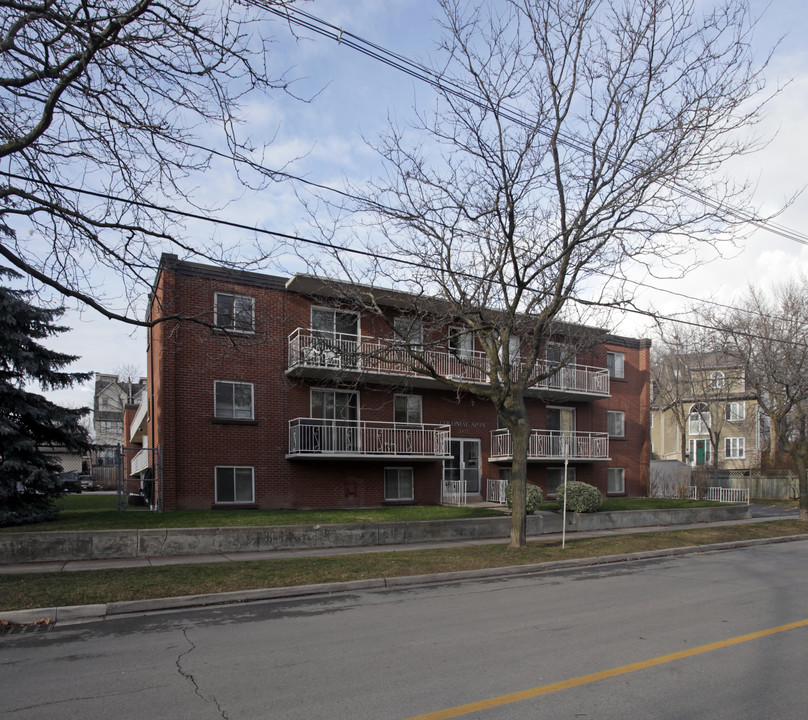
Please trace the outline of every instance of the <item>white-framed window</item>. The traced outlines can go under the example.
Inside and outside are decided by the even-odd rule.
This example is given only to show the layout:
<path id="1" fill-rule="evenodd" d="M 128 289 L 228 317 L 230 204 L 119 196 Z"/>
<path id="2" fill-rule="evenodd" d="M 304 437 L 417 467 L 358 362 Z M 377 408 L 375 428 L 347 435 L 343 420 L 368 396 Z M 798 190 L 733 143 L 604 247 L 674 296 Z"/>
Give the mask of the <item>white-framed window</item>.
<path id="1" fill-rule="evenodd" d="M 97 422 L 97 428 L 99 432 L 106 434 L 113 434 L 120 435 L 123 431 L 123 423 L 119 421 L 111 421 L 103 420 Z"/>
<path id="2" fill-rule="evenodd" d="M 414 488 L 413 467 L 386 467 L 384 470 L 384 492 L 386 501 L 405 501 L 414 499 Z"/>
<path id="3" fill-rule="evenodd" d="M 610 437 L 625 437 L 625 412 L 621 411 L 607 411 L 607 431 Z"/>
<path id="4" fill-rule="evenodd" d="M 464 358 L 468 358 L 472 356 L 474 348 L 474 334 L 461 327 L 451 327 L 449 330 L 448 344 L 450 353 L 456 357 Z"/>
<path id="5" fill-rule="evenodd" d="M 624 468 L 607 468 L 607 493 L 625 493 L 625 472 Z"/>
<path id="6" fill-rule="evenodd" d="M 745 418 L 745 403 L 741 401 L 734 401 L 732 402 L 728 402 L 725 407 L 725 419 L 728 421 L 743 421 Z"/>
<path id="7" fill-rule="evenodd" d="M 725 457 L 728 459 L 741 459 L 745 458 L 745 438 L 741 437 L 727 437 L 725 440 Z"/>
<path id="8" fill-rule="evenodd" d="M 547 496 L 555 496 L 558 487 L 564 483 L 564 467 L 548 467 L 546 472 L 547 484 Z M 567 482 L 576 481 L 576 469 L 572 466 L 567 466 Z"/>
<path id="9" fill-rule="evenodd" d="M 651 412 L 649 417 L 650 427 L 652 430 L 654 427 L 654 419 L 655 415 L 654 412 Z"/>
<path id="10" fill-rule="evenodd" d="M 250 333 L 254 332 L 254 298 L 247 296 L 222 293 L 215 293 L 215 326 L 219 328 L 234 332 Z"/>
<path id="11" fill-rule="evenodd" d="M 254 467 L 238 466 L 216 466 L 215 471 L 215 500 L 216 504 L 239 503 L 254 503 Z"/>
<path id="12" fill-rule="evenodd" d="M 235 419 L 254 419 L 253 384 L 249 383 L 226 381 L 215 381 L 214 404 L 214 414 L 216 418 Z"/>
<path id="13" fill-rule="evenodd" d="M 707 405 L 703 403 L 698 403 L 691 406 L 689 417 L 689 435 L 704 435 L 708 434 L 711 423 L 711 414 Z"/>
<path id="14" fill-rule="evenodd" d="M 710 376 L 710 384 L 713 389 L 720 389 L 724 387 L 725 383 L 725 376 L 724 372 L 720 371 L 713 371 Z"/>
<path id="15" fill-rule="evenodd" d="M 394 423 L 415 424 L 421 425 L 422 421 L 422 397 L 419 395 L 408 395 L 400 394 L 394 396 Z"/>
<path id="16" fill-rule="evenodd" d="M 624 353 L 612 352 L 607 352 L 607 366 L 610 378 L 624 378 L 625 374 L 624 367 L 625 357 Z"/>
<path id="17" fill-rule="evenodd" d="M 399 316 L 394 318 L 395 341 L 399 343 L 402 343 L 417 351 L 423 348 L 423 324 L 419 321 L 407 316 Z"/>

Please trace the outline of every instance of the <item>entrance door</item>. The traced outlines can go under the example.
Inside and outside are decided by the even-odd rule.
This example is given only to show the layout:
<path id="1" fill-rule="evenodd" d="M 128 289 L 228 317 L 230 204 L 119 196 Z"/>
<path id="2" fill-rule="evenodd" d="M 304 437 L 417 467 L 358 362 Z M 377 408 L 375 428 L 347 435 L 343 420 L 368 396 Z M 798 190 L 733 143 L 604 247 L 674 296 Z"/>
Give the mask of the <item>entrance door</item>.
<path id="1" fill-rule="evenodd" d="M 443 477 L 444 481 L 466 481 L 466 493 L 480 493 L 480 439 L 453 439 L 449 442 L 452 458 L 444 460 L 444 470 Z"/>

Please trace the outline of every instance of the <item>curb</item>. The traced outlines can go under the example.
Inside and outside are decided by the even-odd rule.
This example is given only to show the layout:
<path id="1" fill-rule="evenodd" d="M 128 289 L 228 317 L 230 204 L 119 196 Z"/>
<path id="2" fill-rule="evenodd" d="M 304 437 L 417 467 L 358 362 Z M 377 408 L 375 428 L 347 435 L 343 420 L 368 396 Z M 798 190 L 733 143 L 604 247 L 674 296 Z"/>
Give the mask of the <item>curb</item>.
<path id="1" fill-rule="evenodd" d="M 630 553 L 530 564 L 441 573 L 273 588 L 269 588 L 175 597 L 10 611 L 0 611 L 0 621 L 9 625 L 47 624 L 96 621 L 110 618 L 186 608 L 245 603 L 277 599 L 318 596 L 372 589 L 388 589 L 522 575 L 686 555 L 808 540 L 808 534 L 671 548 Z"/>

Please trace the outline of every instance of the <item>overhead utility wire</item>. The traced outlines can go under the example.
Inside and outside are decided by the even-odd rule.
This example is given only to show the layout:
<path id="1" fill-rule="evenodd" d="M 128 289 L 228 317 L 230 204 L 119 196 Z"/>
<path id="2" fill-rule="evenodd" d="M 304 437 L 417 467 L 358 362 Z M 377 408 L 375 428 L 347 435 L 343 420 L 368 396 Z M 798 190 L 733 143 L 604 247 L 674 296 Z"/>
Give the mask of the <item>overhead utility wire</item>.
<path id="1" fill-rule="evenodd" d="M 252 0 L 252 4 L 257 5 L 290 23 L 303 27 L 346 46 L 445 92 L 456 96 L 481 108 L 489 107 L 481 97 L 459 82 L 446 77 L 417 62 L 369 41 L 298 8 L 288 7 L 279 8 L 260 0 Z M 675 189 L 684 196 L 701 202 L 714 209 L 728 213 L 736 219 L 800 244 L 808 245 L 808 235 L 771 221 L 760 221 L 747 211 L 724 204 L 692 189 L 674 183 Z M 516 109 L 500 106 L 501 117 L 528 128 L 535 126 L 528 117 Z M 565 133 L 559 136 L 562 143 L 579 151 L 585 148 L 580 139 Z M 550 132 L 539 130 L 543 134 L 549 136 Z"/>
<path id="2" fill-rule="evenodd" d="M 396 258 L 371 251 L 358 249 L 327 242 L 258 227 L 219 218 L 213 218 L 197 213 L 178 209 L 140 200 L 126 199 L 106 193 L 55 183 L 49 183 L 55 188 L 107 200 L 158 211 L 170 215 L 174 215 L 256 233 L 345 252 L 379 260 L 383 260 L 403 265 L 424 268 L 437 272 L 445 272 L 444 268 L 423 263 L 419 261 Z M 620 308 L 625 312 L 668 322 L 727 333 L 727 329 L 674 317 L 661 315 L 652 311 L 631 307 Z M 769 341 L 808 349 L 808 343 L 769 337 L 746 331 L 730 330 L 731 335 Z M 453 271 L 458 275 L 474 280 L 486 282 L 485 278 L 467 272 Z M 0 170 L 0 175 L 24 181 L 31 179 L 6 171 Z M 569 298 L 573 302 L 589 306 L 594 304 L 579 298 Z"/>

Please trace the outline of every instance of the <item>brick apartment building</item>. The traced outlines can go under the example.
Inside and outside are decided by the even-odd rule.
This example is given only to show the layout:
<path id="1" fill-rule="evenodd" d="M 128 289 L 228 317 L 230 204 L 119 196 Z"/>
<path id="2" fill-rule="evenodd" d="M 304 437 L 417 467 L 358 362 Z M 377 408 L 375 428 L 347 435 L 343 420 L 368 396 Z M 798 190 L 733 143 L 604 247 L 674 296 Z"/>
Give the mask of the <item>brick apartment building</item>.
<path id="1" fill-rule="evenodd" d="M 165 254 L 155 281 L 150 310 L 152 317 L 181 315 L 192 320 L 158 322 L 150 331 L 147 362 L 149 385 L 140 410 L 128 414 L 127 438 L 160 448 L 163 503 L 165 510 L 222 507 L 296 508 L 380 506 L 389 503 L 438 504 L 453 481 L 471 499 L 488 495 L 488 480 L 507 480 L 510 468 L 510 436 L 498 427 L 497 413 L 489 402 L 456 391 L 411 370 L 396 351 L 389 324 L 342 307 L 328 287 L 312 276 L 297 275 L 289 279 L 186 262 Z M 568 460 L 568 478 L 589 482 L 608 495 L 645 495 L 649 476 L 649 341 L 606 335 L 597 345 L 578 351 L 576 361 L 532 391 L 526 401 L 533 429 L 527 479 L 551 497 L 563 476 L 564 455 Z M 408 337 L 424 343 L 435 362 L 467 380 L 483 382 L 482 357 L 471 338 L 446 327 L 426 329 L 412 323 Z M 391 321 L 411 322 L 401 312 L 403 293 L 385 293 Z M 152 475 L 158 469 L 146 467 L 153 454 L 143 454 L 139 469 Z"/>

